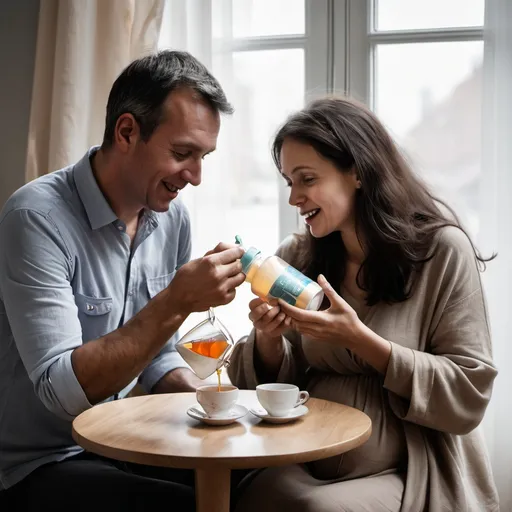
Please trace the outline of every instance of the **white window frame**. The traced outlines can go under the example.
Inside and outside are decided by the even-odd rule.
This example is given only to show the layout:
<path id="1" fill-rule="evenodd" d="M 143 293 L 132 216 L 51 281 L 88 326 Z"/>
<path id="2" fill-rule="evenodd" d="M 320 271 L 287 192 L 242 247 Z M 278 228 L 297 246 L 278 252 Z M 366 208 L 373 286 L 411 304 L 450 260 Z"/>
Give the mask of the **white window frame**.
<path id="1" fill-rule="evenodd" d="M 189 50 L 203 61 L 207 67 L 211 67 L 214 56 L 227 55 L 231 52 L 302 48 L 305 52 L 305 102 L 328 93 L 347 94 L 365 103 L 372 109 L 376 108 L 375 88 L 376 48 L 379 44 L 442 42 L 463 41 L 484 41 L 484 27 L 430 29 L 420 30 L 376 31 L 375 17 L 377 0 L 305 0 L 305 33 L 300 35 L 280 35 L 223 39 L 221 51 L 212 44 L 212 0 L 167 0 L 173 4 L 174 13 L 170 28 L 175 38 L 185 43 Z M 300 220 L 297 211 L 288 205 L 289 190 L 285 187 L 284 181 L 280 181 L 278 198 L 279 218 L 279 241 L 298 229 Z M 237 0 L 216 0 L 222 9 L 221 18 L 224 25 L 224 35 L 232 33 L 232 4 Z"/>
<path id="2" fill-rule="evenodd" d="M 333 0 L 305 0 L 305 33 L 297 35 L 279 35 L 223 39 L 222 48 L 214 48 L 214 52 L 218 55 L 225 55 L 231 52 L 275 50 L 286 49 L 303 49 L 305 57 L 305 88 L 306 94 L 305 103 L 316 96 L 321 96 L 332 90 L 334 81 L 333 31 L 329 20 L 332 20 Z M 286 236 L 297 230 L 299 223 L 299 218 L 297 210 L 288 206 L 288 191 L 283 180 L 279 185 L 278 205 L 279 211 L 279 241 L 283 240 Z M 226 21 L 225 34 L 231 30 L 232 10 L 232 2 L 237 0 L 225 0 L 222 4 L 222 19 Z"/>
<path id="3" fill-rule="evenodd" d="M 376 13 L 378 0 L 334 0 L 334 21 L 335 31 L 334 52 L 336 65 L 334 71 L 334 87 L 336 91 L 345 92 L 365 103 L 372 109 L 376 109 L 375 81 L 376 59 L 376 46 L 381 44 L 484 41 L 484 27 L 464 27 L 404 30 L 376 30 Z"/>

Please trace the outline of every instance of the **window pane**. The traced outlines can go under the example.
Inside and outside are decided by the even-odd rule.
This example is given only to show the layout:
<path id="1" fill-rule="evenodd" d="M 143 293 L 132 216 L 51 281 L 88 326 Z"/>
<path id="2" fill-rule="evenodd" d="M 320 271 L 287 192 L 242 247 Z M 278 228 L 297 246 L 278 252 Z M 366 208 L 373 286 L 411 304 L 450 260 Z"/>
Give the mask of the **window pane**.
<path id="1" fill-rule="evenodd" d="M 236 38 L 244 37 L 301 34 L 305 33 L 305 4 L 304 0 L 232 0 L 233 26 L 233 36 Z"/>
<path id="2" fill-rule="evenodd" d="M 235 235 L 240 235 L 246 246 L 253 245 L 269 255 L 274 253 L 279 243 L 278 174 L 270 154 L 270 146 L 273 136 L 288 114 L 302 107 L 304 102 L 304 51 L 300 49 L 277 50 L 231 53 L 216 57 L 213 66 L 213 72 L 225 89 L 228 98 L 235 108 L 234 116 L 223 118 L 216 152 L 204 160 L 202 184 L 196 188 L 184 189 L 183 196 L 191 212 L 193 235 L 193 258 L 202 255 L 221 241 L 233 243 Z M 237 298 L 230 305 L 218 308 L 217 314 L 236 338 L 249 333 L 252 324 L 248 320 L 248 303 L 255 297 L 250 291 L 250 285 L 245 283 L 237 290 Z M 197 315 L 188 321 L 186 325 L 192 325 L 198 320 Z"/>
<path id="3" fill-rule="evenodd" d="M 463 27 L 484 26 L 484 12 L 485 0 L 376 0 L 376 30 L 397 30 L 430 29 L 453 27 Z"/>
<path id="4" fill-rule="evenodd" d="M 478 229 L 479 195 L 481 156 L 481 100 L 483 42 L 458 42 L 391 45 L 381 45 L 377 47 L 376 61 L 375 104 L 376 113 L 391 131 L 416 169 L 434 189 L 436 193 L 449 202 L 460 215 L 467 228 L 476 236 Z"/>

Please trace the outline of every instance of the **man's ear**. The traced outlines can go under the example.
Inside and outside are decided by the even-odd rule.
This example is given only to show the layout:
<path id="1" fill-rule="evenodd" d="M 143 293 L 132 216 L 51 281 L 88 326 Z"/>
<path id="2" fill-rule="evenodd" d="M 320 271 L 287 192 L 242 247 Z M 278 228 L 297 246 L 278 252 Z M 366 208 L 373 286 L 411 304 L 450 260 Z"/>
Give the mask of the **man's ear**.
<path id="1" fill-rule="evenodd" d="M 115 129 L 114 136 L 116 146 L 123 152 L 128 152 L 133 147 L 140 137 L 140 129 L 138 124 L 132 114 L 128 113 L 124 113 L 118 118 Z"/>

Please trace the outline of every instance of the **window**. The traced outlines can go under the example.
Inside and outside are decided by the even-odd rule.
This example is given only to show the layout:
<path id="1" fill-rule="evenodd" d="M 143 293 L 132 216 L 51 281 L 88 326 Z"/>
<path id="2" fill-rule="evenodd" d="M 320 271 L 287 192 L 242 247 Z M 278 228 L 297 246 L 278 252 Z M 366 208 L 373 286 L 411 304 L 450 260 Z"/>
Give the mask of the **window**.
<path id="1" fill-rule="evenodd" d="M 481 131 L 484 0 L 375 0 L 366 2 L 348 1 L 347 16 L 343 28 L 353 50 L 347 53 L 347 76 L 341 76 L 351 93 L 367 102 L 388 128 L 414 168 L 433 189 L 436 194 L 453 206 L 464 224 L 473 236 L 478 236 L 479 227 L 481 160 Z"/>
<path id="2" fill-rule="evenodd" d="M 287 204 L 287 191 L 271 160 L 270 145 L 273 134 L 289 113 L 301 108 L 307 99 L 330 92 L 346 93 L 367 103 L 386 125 L 416 169 L 441 197 L 453 205 L 472 234 L 478 235 L 481 166 L 480 131 L 484 0 L 199 0 L 195 2 L 167 0 L 160 46 L 187 49 L 205 63 L 222 84 L 236 111 L 232 118 L 223 118 L 217 151 L 205 160 L 202 185 L 196 189 L 186 189 L 182 196 L 191 211 L 193 231 L 193 257 L 198 257 L 221 241 L 234 242 L 235 235 L 241 235 L 245 245 L 253 245 L 271 255 L 284 237 L 297 229 L 299 221 L 296 211 Z M 253 298 L 249 284 L 242 284 L 232 304 L 218 309 L 217 314 L 237 339 L 250 331 L 248 302 Z M 206 315 L 193 315 L 183 328 L 191 326 Z"/>
<path id="3" fill-rule="evenodd" d="M 216 152 L 205 159 L 201 187 L 184 189 L 182 197 L 191 212 L 193 236 L 193 257 L 198 257 L 221 241 L 234 243 L 234 235 L 239 235 L 246 246 L 253 245 L 271 256 L 285 236 L 296 230 L 298 221 L 296 210 L 287 204 L 287 190 L 272 161 L 270 150 L 272 137 L 286 117 L 303 106 L 307 90 L 320 94 L 327 91 L 327 0 L 311 2 L 306 0 L 207 0 L 198 3 L 169 0 L 166 5 L 160 47 L 187 49 L 202 61 L 218 79 L 235 108 L 234 116 L 223 118 Z M 237 290 L 237 299 L 227 306 L 217 308 L 216 314 L 226 325 L 236 339 L 249 333 L 252 326 L 248 318 L 250 300 L 254 297 L 247 282 Z M 206 315 L 191 315 L 184 327 L 184 331 Z"/>

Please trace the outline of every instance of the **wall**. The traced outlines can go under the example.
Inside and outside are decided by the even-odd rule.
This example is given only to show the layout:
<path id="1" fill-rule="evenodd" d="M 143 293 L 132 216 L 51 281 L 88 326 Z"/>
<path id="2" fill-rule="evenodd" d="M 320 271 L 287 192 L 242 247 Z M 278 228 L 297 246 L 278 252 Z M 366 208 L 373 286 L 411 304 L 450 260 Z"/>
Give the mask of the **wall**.
<path id="1" fill-rule="evenodd" d="M 32 89 L 39 5 L 39 0 L 0 0 L 0 110 L 2 117 L 0 124 L 0 208 L 11 193 L 24 184 L 25 161 Z"/>

